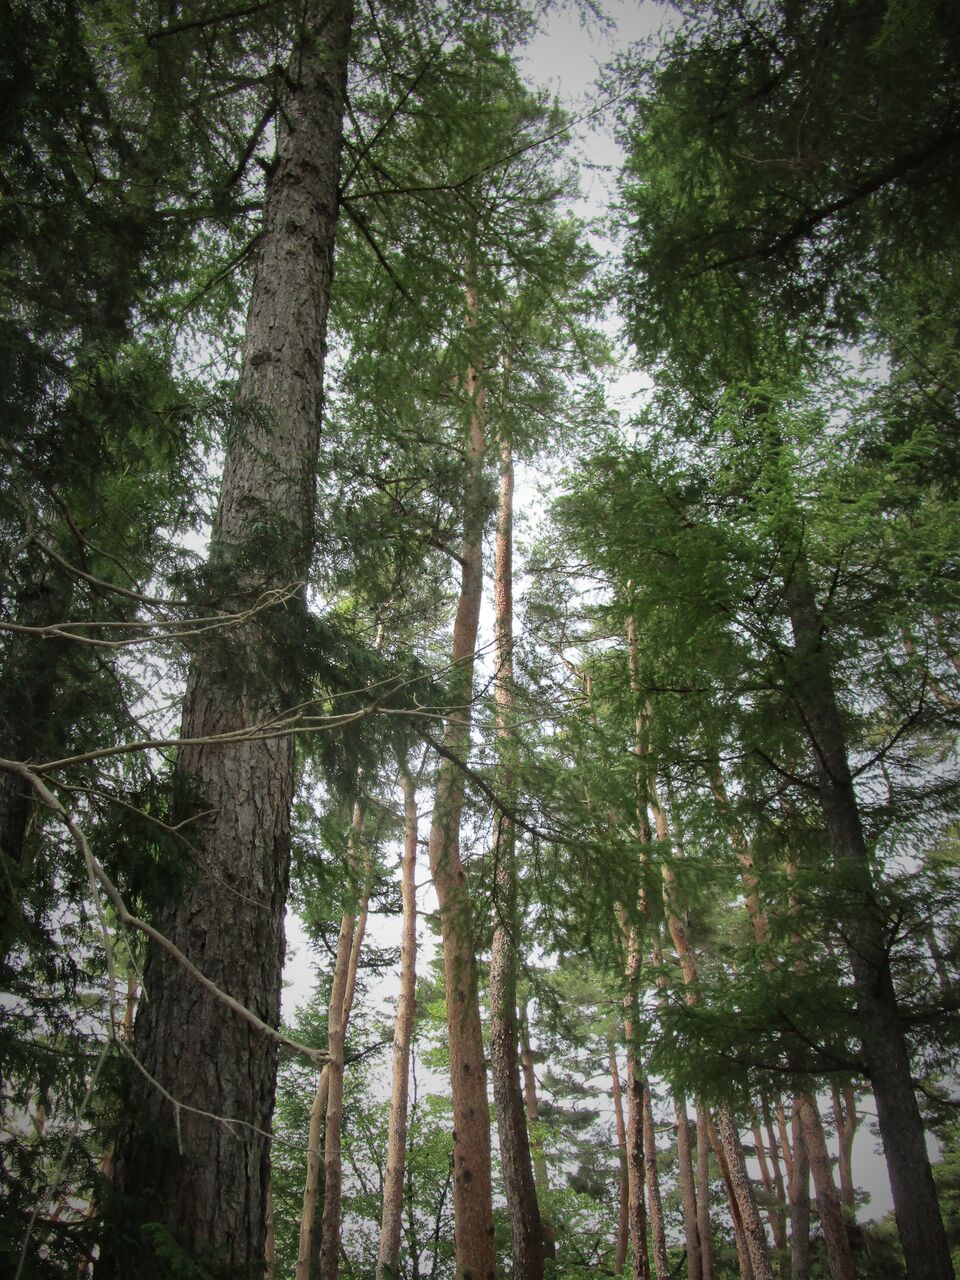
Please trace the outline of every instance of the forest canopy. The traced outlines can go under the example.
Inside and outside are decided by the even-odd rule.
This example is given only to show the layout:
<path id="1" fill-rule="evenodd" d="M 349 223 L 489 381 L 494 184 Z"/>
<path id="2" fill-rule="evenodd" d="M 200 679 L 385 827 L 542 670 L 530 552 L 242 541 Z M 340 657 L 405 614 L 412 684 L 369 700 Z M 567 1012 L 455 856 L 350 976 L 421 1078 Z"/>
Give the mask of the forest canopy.
<path id="1" fill-rule="evenodd" d="M 648 39 L 626 45 L 602 4 L 175 0 L 9 0 L 0 11 L 5 73 L 0 128 L 0 971 L 0 1246 L 16 1279 L 297 1280 L 576 1280 L 597 1274 L 694 1280 L 948 1280 L 960 1260 L 957 1063 L 960 1052 L 960 431 L 960 10 L 947 0 L 684 0 L 648 7 Z M 584 102 L 567 102 L 539 84 L 529 49 L 573 18 L 578 43 L 614 50 Z M 599 130 L 620 147 L 604 208 L 585 209 L 581 186 Z M 878 1141 L 894 1208 L 880 1219 L 869 1203 L 871 1136 Z M 300 938 L 311 979 L 283 1002 L 290 937 Z"/>

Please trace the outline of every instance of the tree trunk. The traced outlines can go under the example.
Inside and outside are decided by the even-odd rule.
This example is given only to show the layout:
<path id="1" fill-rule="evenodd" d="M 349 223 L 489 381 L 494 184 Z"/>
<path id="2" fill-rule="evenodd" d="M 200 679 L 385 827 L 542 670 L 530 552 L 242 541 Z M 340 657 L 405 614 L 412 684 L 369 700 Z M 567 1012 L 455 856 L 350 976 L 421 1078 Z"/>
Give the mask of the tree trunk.
<path id="1" fill-rule="evenodd" d="M 642 1072 L 633 1042 L 633 1032 L 636 1016 L 635 1010 L 632 1018 L 625 1018 L 625 1037 L 627 1041 L 627 1147 L 630 1236 L 632 1255 L 632 1280 L 650 1280 L 648 1248 L 647 1219 L 645 1197 L 645 1157 L 643 1111 L 644 1084 Z"/>
<path id="2" fill-rule="evenodd" d="M 723 1105 L 717 1108 L 717 1125 L 720 1142 L 727 1161 L 730 1178 L 736 1197 L 744 1233 L 755 1280 L 772 1280 L 767 1241 L 748 1175 L 735 1119 L 729 1106 Z"/>
<path id="3" fill-rule="evenodd" d="M 674 1094 L 674 1100 L 677 1131 L 678 1179 L 680 1188 L 687 1256 L 687 1280 L 702 1280 L 702 1266 L 698 1222 L 698 1210 L 689 1121 L 684 1096 Z"/>
<path id="4" fill-rule="evenodd" d="M 328 1067 L 324 1066 L 319 1074 L 309 1121 L 307 1156 L 295 1280 L 309 1280 L 314 1251 L 314 1242 L 318 1200 L 324 1154 L 324 1134 L 330 1078 Z"/>
<path id="5" fill-rule="evenodd" d="M 761 1175 L 761 1179 L 768 1202 L 767 1211 L 776 1250 L 781 1257 L 785 1254 L 787 1247 L 786 1229 L 783 1198 L 778 1193 L 771 1174 L 759 1121 L 755 1115 L 753 1126 L 753 1133 L 756 1153 Z"/>
<path id="6" fill-rule="evenodd" d="M 447 756 L 439 766 L 429 844 L 431 872 L 438 899 L 443 950 L 453 1112 L 453 1176 L 456 1268 L 463 1280 L 493 1280 L 496 1268 L 493 1230 L 490 1122 L 486 1085 L 485 1054 L 480 1017 L 471 900 L 460 852 L 460 828 L 465 786 L 462 770 Z M 444 749 L 457 759 L 466 759 L 472 710 L 474 660 L 482 595 L 482 560 L 485 511 L 483 476 L 485 387 L 476 363 L 470 363 L 466 387 L 470 402 L 469 441 L 465 475 L 461 589 L 455 618 L 451 659 L 452 706 L 444 733 Z M 477 327 L 477 300 L 472 284 L 467 285 L 468 331 Z"/>
<path id="7" fill-rule="evenodd" d="M 754 1280 L 754 1275 L 747 1236 L 745 1232 L 739 1206 L 739 1198 L 727 1160 L 725 1148 L 708 1113 L 707 1126 L 711 1143 L 727 1193 L 728 1201 L 738 1257 L 741 1280 Z"/>
<path id="8" fill-rule="evenodd" d="M 339 157 L 352 12 L 349 0 L 319 7 L 293 59 L 278 132 L 278 162 L 270 182 L 258 253 L 237 397 L 245 423 L 229 436 L 209 560 L 226 583 L 226 603 L 251 605 L 265 593 L 305 579 L 312 551 L 315 474 L 321 410 L 324 342 L 338 204 Z M 293 740 L 255 736 L 229 745 L 198 742 L 212 734 L 268 723 L 298 699 L 301 692 L 259 627 L 250 622 L 198 652 L 189 679 L 181 727 L 188 744 L 178 752 L 176 821 L 190 820 L 196 874 L 155 923 L 211 980 L 271 1025 L 278 1025 L 284 945 L 283 920 L 289 873 L 289 814 L 294 782 Z M 270 1132 L 276 1077 L 276 1046 L 210 996 L 165 951 L 150 947 L 134 1048 L 146 1071 L 170 1094 L 192 1108 L 178 1108 L 135 1072 L 118 1150 L 117 1185 L 192 1253 L 217 1257 L 234 1274 L 263 1265 Z M 101 1268 L 110 1273 L 110 1241 L 105 1235 Z"/>
<path id="9" fill-rule="evenodd" d="M 789 1186 L 791 1230 L 791 1280 L 808 1280 L 810 1267 L 810 1222 L 809 1161 L 798 1111 L 794 1108 L 792 1123 L 792 1162 L 790 1171 Z"/>
<path id="10" fill-rule="evenodd" d="M 833 1105 L 838 1142 L 838 1168 L 840 1183 L 840 1200 L 850 1225 L 855 1221 L 855 1190 L 852 1171 L 852 1149 L 858 1125 L 855 1093 L 850 1086 L 844 1086 L 842 1090 L 835 1085 L 832 1089 Z"/>
<path id="11" fill-rule="evenodd" d="M 622 1089 L 614 1041 L 610 1039 L 608 1043 L 609 1061 L 612 1085 L 612 1094 L 620 1171 L 619 1186 L 619 1207 L 614 1266 L 614 1275 L 618 1276 L 622 1275 L 626 1259 L 629 1240 L 629 1181 L 627 1155 L 627 1140 L 622 1097 Z"/>
<path id="12" fill-rule="evenodd" d="M 835 1185 L 820 1114 L 813 1097 L 808 1092 L 800 1092 L 795 1099 L 795 1110 L 799 1116 L 804 1144 L 813 1178 L 819 1215 L 826 1245 L 827 1257 L 832 1280 L 855 1280 L 855 1269 L 841 1203 Z"/>
<path id="13" fill-rule="evenodd" d="M 670 1267 L 667 1254 L 665 1227 L 656 1156 L 656 1139 L 649 1083 L 644 1080 L 643 1093 L 643 1122 L 646 1186 L 656 1280 L 670 1280 Z"/>
<path id="14" fill-rule="evenodd" d="M 885 917 L 875 890 L 836 697 L 830 661 L 823 649 L 824 624 L 801 564 L 786 583 L 798 668 L 793 692 L 811 742 L 821 809 L 844 897 L 837 905 L 854 980 L 860 1029 L 891 1184 L 895 1214 L 909 1280 L 953 1280 L 954 1272 L 927 1153 L 924 1128 L 912 1083 L 911 1068 L 890 969 Z"/>
<path id="15" fill-rule="evenodd" d="M 545 1257 L 552 1260 L 556 1256 L 555 1231 L 551 1217 L 543 1209 L 549 1194 L 549 1178 L 542 1138 L 539 1132 L 539 1106 L 536 1089 L 536 1080 L 526 1007 L 521 1005 L 519 1011 L 519 1022 L 524 1105 L 526 1114 L 533 1167 L 539 1203 L 541 1207 L 541 1224 L 543 1233 Z"/>
<path id="16" fill-rule="evenodd" d="M 341 1221 L 342 1175 L 341 1146 L 346 1034 L 355 995 L 359 959 L 366 927 L 371 879 L 370 856 L 365 852 L 362 857 L 363 871 L 363 889 L 359 914 L 356 920 L 348 914 L 343 917 L 328 1016 L 328 1091 L 324 1132 L 323 1162 L 324 1172 L 323 1205 L 321 1223 L 320 1280 L 337 1280 L 341 1247 Z M 363 810 L 358 801 L 354 806 L 351 834 L 351 862 L 355 868 L 361 860 L 360 846 L 363 836 Z M 341 954 L 346 956 L 346 965 L 341 965 Z"/>
<path id="17" fill-rule="evenodd" d="M 489 981 L 490 1001 L 490 1058 L 504 1186 L 511 1231 L 514 1276 L 540 1280 L 544 1270 L 544 1243 L 521 1089 L 518 1050 L 517 989 L 518 918 L 514 828 L 512 820 L 501 812 L 496 819 L 494 891 L 494 923 Z M 514 473 L 510 441 L 502 438 L 500 449 L 500 486 L 495 553 L 494 589 L 495 603 L 495 690 L 499 757 L 498 777 L 501 794 L 510 798 L 514 789 L 511 762 L 514 732 L 512 542 Z"/>
<path id="18" fill-rule="evenodd" d="M 697 1102 L 696 1113 L 697 1161 L 696 1171 L 697 1190 L 697 1222 L 703 1280 L 714 1280 L 715 1266 L 713 1242 L 710 1218 L 710 1175 L 709 1164 L 710 1144 L 707 1112 L 701 1101 Z"/>
<path id="19" fill-rule="evenodd" d="M 418 825 L 415 782 L 405 762 L 401 762 L 404 802 L 404 846 L 402 870 L 402 929 L 400 985 L 394 1034 L 392 1084 L 380 1241 L 377 1266 L 377 1280 L 393 1280 L 397 1276 L 402 1230 L 403 1197 L 408 1119 L 408 1094 L 411 1044 L 416 1008 L 416 912 L 415 883 Z"/>

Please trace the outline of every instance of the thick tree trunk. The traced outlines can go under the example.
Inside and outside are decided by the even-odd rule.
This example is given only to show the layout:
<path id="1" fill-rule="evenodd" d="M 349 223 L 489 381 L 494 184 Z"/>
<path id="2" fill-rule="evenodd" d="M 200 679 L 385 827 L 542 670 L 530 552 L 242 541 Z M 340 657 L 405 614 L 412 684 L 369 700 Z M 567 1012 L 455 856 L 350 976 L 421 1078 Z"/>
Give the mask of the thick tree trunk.
<path id="1" fill-rule="evenodd" d="M 408 1119 L 408 1095 L 411 1045 L 416 1008 L 416 912 L 415 883 L 418 825 L 415 781 L 403 762 L 401 768 L 404 799 L 404 845 L 402 869 L 402 928 L 400 985 L 394 1034 L 392 1084 L 380 1241 L 377 1266 L 377 1280 L 396 1280 L 402 1231 L 402 1217 Z"/>
<path id="2" fill-rule="evenodd" d="M 837 904 L 854 980 L 861 1037 L 877 1108 L 879 1127 L 889 1173 L 898 1230 L 910 1280 L 953 1280 L 954 1273 L 926 1148 L 924 1128 L 912 1083 L 911 1067 L 890 970 L 886 923 L 874 884 L 828 656 L 823 649 L 824 624 L 801 566 L 796 566 L 786 585 L 798 667 L 793 693 L 810 738 L 822 812 L 844 897 Z"/>
<path id="3" fill-rule="evenodd" d="M 702 1280 L 702 1266 L 697 1214 L 697 1202 L 689 1121 L 684 1097 L 675 1094 L 674 1100 L 677 1131 L 678 1179 L 680 1187 L 687 1258 L 687 1280 Z"/>
<path id="4" fill-rule="evenodd" d="M 840 1199 L 837 1192 L 819 1110 L 813 1097 L 806 1091 L 797 1094 L 794 1105 L 799 1118 L 806 1152 L 813 1178 L 819 1216 L 826 1246 L 828 1264 L 832 1280 L 855 1280 L 855 1268 Z"/>
<path id="5" fill-rule="evenodd" d="M 325 331 L 338 207 L 338 174 L 352 10 L 348 0 L 317 7 L 293 61 L 278 134 L 278 162 L 270 183 L 251 299 L 237 399 L 245 421 L 228 438 L 210 558 L 230 604 L 251 605 L 265 593 L 306 577 L 313 544 L 314 476 L 319 436 Z M 198 653 L 189 679 L 181 729 L 191 744 L 179 750 L 177 821 L 190 820 L 196 874 L 155 923 L 212 981 L 273 1026 L 279 1021 L 280 979 L 284 955 L 283 916 L 289 875 L 289 814 L 294 782 L 293 740 L 256 736 L 224 746 L 202 742 L 211 735 L 269 723 L 299 698 L 299 690 L 260 629 L 251 622 Z M 263 1269 L 265 1210 L 276 1065 L 275 1046 L 209 995 L 165 951 L 151 947 L 145 969 L 145 992 L 137 1020 L 135 1050 L 148 1074 L 185 1107 L 179 1108 L 136 1072 L 118 1150 L 117 1185 L 193 1253 L 217 1258 L 234 1276 Z M 110 1271 L 110 1240 L 105 1238 L 102 1269 Z"/>
<path id="6" fill-rule="evenodd" d="M 494 892 L 495 919 L 490 968 L 490 1057 L 503 1178 L 511 1231 L 514 1275 L 529 1280 L 540 1280 L 544 1270 L 544 1242 L 524 1109 L 518 1053 L 517 986 L 518 921 L 514 823 L 501 812 L 496 821 Z M 514 729 L 512 543 L 514 474 L 510 442 L 503 438 L 500 449 L 500 485 L 494 571 L 496 673 L 494 682 L 499 746 L 499 784 L 502 795 L 511 796 L 513 785 L 511 759 Z"/>
<path id="7" fill-rule="evenodd" d="M 462 770 L 446 756 L 439 767 L 429 843 L 431 872 L 438 899 L 443 949 L 453 1111 L 453 1173 L 456 1269 L 462 1280 L 493 1280 L 496 1268 L 493 1231 L 490 1119 L 486 1087 L 485 1053 L 480 1018 L 472 909 L 465 871 L 460 856 L 460 828 L 465 786 Z M 482 560 L 485 513 L 482 467 L 484 452 L 484 384 L 476 366 L 470 364 L 466 386 L 470 401 L 469 442 L 465 478 L 461 589 L 455 618 L 451 660 L 453 670 L 452 707 L 445 728 L 444 747 L 453 757 L 464 760 L 468 752 L 473 693 L 473 673 L 482 591 Z M 468 328 L 476 326 L 477 302 L 472 286 L 467 287 Z"/>
<path id="8" fill-rule="evenodd" d="M 656 1155 L 656 1138 L 649 1083 L 644 1080 L 643 1095 L 643 1124 L 645 1159 L 645 1175 L 651 1238 L 653 1249 L 654 1269 L 656 1280 L 670 1280 L 670 1268 L 667 1252 L 665 1226 Z"/>
<path id="9" fill-rule="evenodd" d="M 792 1123 L 792 1158 L 789 1181 L 791 1233 L 791 1280 L 809 1280 L 810 1262 L 810 1221 L 809 1160 L 803 1135 L 799 1112 L 794 1108 Z"/>
<path id="10" fill-rule="evenodd" d="M 614 1265 L 614 1276 L 622 1275 L 626 1259 L 629 1241 L 629 1182 L 627 1152 L 627 1140 L 622 1097 L 622 1088 L 614 1040 L 609 1039 L 608 1048 L 612 1087 L 612 1096 L 620 1171 L 619 1184 L 619 1206 Z"/>
<path id="11" fill-rule="evenodd" d="M 541 1214 L 541 1224 L 543 1233 L 545 1257 L 552 1260 L 556 1255 L 555 1230 L 552 1220 L 543 1207 L 549 1196 L 550 1186 L 543 1141 L 539 1129 L 539 1104 L 537 1094 L 533 1054 L 530 1040 L 528 1016 L 525 1005 L 521 1005 L 519 1011 L 519 1024 L 523 1093 L 533 1168 Z"/>
<path id="12" fill-rule="evenodd" d="M 703 1280 L 715 1280 L 715 1266 L 713 1242 L 710 1218 L 710 1171 L 709 1166 L 710 1144 L 707 1112 L 701 1101 L 697 1102 L 696 1113 L 697 1163 L 696 1167 L 697 1221 Z"/>

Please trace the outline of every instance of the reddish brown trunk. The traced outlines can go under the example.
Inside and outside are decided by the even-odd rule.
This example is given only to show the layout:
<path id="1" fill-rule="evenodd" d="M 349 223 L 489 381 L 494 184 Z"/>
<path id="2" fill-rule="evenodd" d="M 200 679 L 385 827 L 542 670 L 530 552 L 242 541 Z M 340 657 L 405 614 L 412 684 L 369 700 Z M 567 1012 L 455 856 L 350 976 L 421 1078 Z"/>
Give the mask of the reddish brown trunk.
<path id="1" fill-rule="evenodd" d="M 313 515 L 321 410 L 326 321 L 338 204 L 339 161 L 352 11 L 349 0 L 338 0 L 306 11 L 303 37 L 290 64 L 277 129 L 278 161 L 269 182 L 236 399 L 245 419 L 228 437 L 210 555 L 228 607 L 249 606 L 265 594 L 306 579 L 314 543 Z M 294 783 L 293 739 L 254 736 L 228 745 L 203 742 L 208 736 L 269 723 L 303 696 L 284 659 L 274 663 L 261 625 L 252 622 L 212 641 L 195 658 L 184 705 L 182 735 L 195 743 L 178 752 L 176 821 L 190 821 L 194 877 L 153 923 L 213 982 L 273 1027 L 279 1022 L 284 913 L 289 875 L 289 815 Z M 134 1052 L 163 1089 L 197 1110 L 178 1110 L 145 1078 L 135 1072 L 117 1152 L 117 1189 L 141 1203 L 145 1214 L 195 1254 L 215 1255 L 239 1273 L 264 1259 L 269 1144 L 276 1076 L 275 1044 L 210 996 L 165 950 L 151 946 L 145 966 L 145 998 L 137 1018 Z M 117 1275 L 109 1231 L 102 1242 L 100 1276 Z M 276 532 L 283 543 L 263 553 Z M 232 1117 L 232 1126 L 210 1117 Z"/>
<path id="2" fill-rule="evenodd" d="M 698 1211 L 689 1122 L 684 1097 L 675 1094 L 675 1112 L 677 1131 L 678 1172 L 683 1213 L 684 1231 L 687 1254 L 687 1280 L 703 1280 L 700 1242 L 698 1226 Z"/>
<path id="3" fill-rule="evenodd" d="M 464 776 L 455 761 L 445 756 L 439 767 L 429 843 L 431 872 L 438 899 L 443 952 L 453 1111 L 453 1175 L 456 1267 L 459 1275 L 476 1280 L 493 1280 L 496 1269 L 493 1230 L 490 1123 L 486 1084 L 485 1053 L 480 1018 L 472 909 L 460 848 L 460 828 L 464 797 Z M 445 727 L 444 747 L 455 759 L 464 759 L 468 753 L 473 691 L 473 673 L 482 591 L 482 560 L 485 507 L 482 467 L 484 455 L 484 383 L 473 363 L 467 373 L 467 391 L 470 402 L 469 441 L 465 475 L 461 590 L 454 624 L 451 663 L 453 669 L 452 708 Z M 477 301 L 472 285 L 467 288 L 468 329 L 476 327 Z"/>
<path id="4" fill-rule="evenodd" d="M 408 1120 L 408 1098 L 411 1042 L 416 1010 L 415 994 L 416 978 L 416 911 L 415 884 L 418 825 L 415 782 L 405 763 L 401 763 L 404 800 L 404 846 L 402 866 L 402 926 L 400 983 L 394 1037 L 391 1099 L 380 1239 L 377 1267 L 377 1280 L 392 1280 L 397 1276 L 402 1230 L 402 1218 Z"/>
<path id="5" fill-rule="evenodd" d="M 808 1092 L 800 1092 L 795 1099 L 795 1112 L 799 1117 L 804 1144 L 813 1178 L 818 1208 L 832 1280 L 854 1280 L 855 1270 L 841 1204 L 836 1188 L 820 1115 L 813 1097 Z"/>
<path id="6" fill-rule="evenodd" d="M 741 1280 L 754 1280 L 749 1247 L 740 1211 L 738 1195 L 726 1156 L 726 1152 L 711 1118 L 707 1113 L 707 1127 L 712 1148 L 726 1189 L 738 1258 Z"/>
<path id="7" fill-rule="evenodd" d="M 630 1234 L 633 1280 L 649 1280 L 648 1230 L 645 1196 L 645 1152 L 643 1132 L 643 1076 L 632 1043 L 634 1019 L 625 1019 L 627 1046 L 627 1148 Z"/>
<path id="8" fill-rule="evenodd" d="M 665 1227 L 656 1155 L 656 1139 L 649 1083 L 644 1080 L 643 1091 L 643 1122 L 646 1186 L 655 1275 L 657 1280 L 670 1280 L 670 1268 L 667 1252 Z"/>
<path id="9" fill-rule="evenodd" d="M 698 1102 L 696 1110 L 697 1161 L 696 1175 L 697 1179 L 697 1222 L 700 1245 L 702 1274 L 703 1280 L 715 1280 L 715 1264 L 713 1242 L 710 1218 L 710 1171 L 709 1166 L 710 1144 L 708 1125 L 708 1113 L 702 1103 Z"/>
<path id="10" fill-rule="evenodd" d="M 620 1170 L 619 1187 L 619 1208 L 614 1267 L 614 1276 L 622 1275 L 626 1259 L 629 1240 L 629 1180 L 627 1154 L 627 1138 L 623 1107 L 621 1083 L 615 1045 L 612 1039 L 608 1041 L 609 1061 L 612 1085 L 612 1095 Z"/>

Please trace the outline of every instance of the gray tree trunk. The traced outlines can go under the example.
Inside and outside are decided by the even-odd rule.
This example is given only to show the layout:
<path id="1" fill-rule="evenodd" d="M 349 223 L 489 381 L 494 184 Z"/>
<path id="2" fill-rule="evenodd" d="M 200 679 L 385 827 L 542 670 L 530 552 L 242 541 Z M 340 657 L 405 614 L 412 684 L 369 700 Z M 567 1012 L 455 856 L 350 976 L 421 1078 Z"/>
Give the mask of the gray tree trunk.
<path id="1" fill-rule="evenodd" d="M 243 419 L 228 438 L 210 558 L 226 604 L 246 606 L 307 576 L 313 543 L 314 478 L 321 411 L 325 335 L 338 207 L 338 175 L 352 9 L 348 0 L 314 8 L 306 35 L 292 60 L 278 137 L 279 160 L 270 182 L 251 298 L 237 398 Z M 292 740 L 263 736 L 225 745 L 197 742 L 215 734 L 266 724 L 299 698 L 297 684 L 261 628 L 250 622 L 198 652 L 188 682 L 181 731 L 191 742 L 178 753 L 176 820 L 188 820 L 196 858 L 188 883 L 155 923 L 213 982 L 274 1026 L 278 1023 L 283 948 L 283 917 L 289 876 L 289 814 L 294 782 Z M 221 1264 L 235 1276 L 263 1268 L 270 1131 L 276 1076 L 275 1046 L 200 988 L 164 951 L 152 948 L 145 967 L 145 994 L 137 1020 L 134 1051 L 159 1088 L 135 1072 L 118 1151 L 116 1184 L 190 1251 Z M 105 1239 L 101 1269 L 110 1272 L 110 1241 Z"/>

